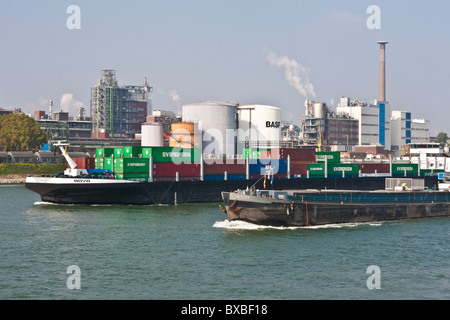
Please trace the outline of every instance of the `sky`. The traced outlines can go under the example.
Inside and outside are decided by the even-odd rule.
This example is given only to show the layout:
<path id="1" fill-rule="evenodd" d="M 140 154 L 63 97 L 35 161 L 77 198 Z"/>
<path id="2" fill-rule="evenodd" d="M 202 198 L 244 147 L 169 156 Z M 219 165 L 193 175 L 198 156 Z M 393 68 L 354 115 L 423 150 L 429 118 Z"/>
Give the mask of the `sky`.
<path id="1" fill-rule="evenodd" d="M 69 111 L 73 116 L 81 105 L 90 113 L 90 91 L 105 69 L 115 69 L 119 85 L 141 85 L 146 77 L 153 88 L 153 109 L 173 111 L 181 115 L 181 105 L 209 100 L 245 104 L 263 104 L 282 108 L 282 120 L 298 124 L 305 113 L 304 99 L 326 102 L 334 111 L 341 96 L 369 102 L 378 98 L 379 68 L 379 40 L 389 41 L 386 50 L 386 97 L 393 110 L 412 111 L 412 117 L 430 120 L 432 137 L 443 131 L 450 134 L 450 1 L 421 1 L 307 0 L 241 0 L 89 1 L 75 0 L 3 1 L 0 16 L 0 107 L 8 109 L 19 107 L 29 114 L 37 110 L 48 110 L 48 100 L 54 100 L 54 111 Z M 372 4 L 379 7 L 379 15 L 368 9 Z M 68 9 L 72 4 L 79 7 L 79 16 L 73 11 Z"/>

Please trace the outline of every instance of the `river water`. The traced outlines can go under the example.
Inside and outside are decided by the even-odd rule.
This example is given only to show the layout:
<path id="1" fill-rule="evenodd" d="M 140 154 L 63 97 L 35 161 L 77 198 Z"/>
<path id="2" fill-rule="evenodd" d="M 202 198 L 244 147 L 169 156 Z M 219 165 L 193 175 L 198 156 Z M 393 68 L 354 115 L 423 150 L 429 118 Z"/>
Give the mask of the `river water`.
<path id="1" fill-rule="evenodd" d="M 170 206 L 106 206 L 56 205 L 41 202 L 39 196 L 20 185 L 0 185 L 0 299 L 87 299 L 232 300 L 257 300 L 350 299 L 354 300 L 389 299 L 450 299 L 449 237 L 450 233 L 450 218 L 442 218 L 298 228 L 283 228 L 261 227 L 244 223 L 229 223 L 217 203 Z"/>

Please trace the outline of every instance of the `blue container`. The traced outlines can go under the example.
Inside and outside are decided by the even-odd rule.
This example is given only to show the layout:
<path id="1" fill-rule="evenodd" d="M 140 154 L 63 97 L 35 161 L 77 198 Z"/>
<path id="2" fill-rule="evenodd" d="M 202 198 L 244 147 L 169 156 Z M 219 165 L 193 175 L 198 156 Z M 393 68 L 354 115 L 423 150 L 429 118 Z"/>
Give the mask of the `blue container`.
<path id="1" fill-rule="evenodd" d="M 287 160 L 285 159 L 260 159 L 258 160 L 254 160 L 249 162 L 249 173 L 252 174 L 262 174 L 266 173 L 269 166 L 272 168 L 272 173 L 276 174 L 279 173 L 287 173 Z"/>

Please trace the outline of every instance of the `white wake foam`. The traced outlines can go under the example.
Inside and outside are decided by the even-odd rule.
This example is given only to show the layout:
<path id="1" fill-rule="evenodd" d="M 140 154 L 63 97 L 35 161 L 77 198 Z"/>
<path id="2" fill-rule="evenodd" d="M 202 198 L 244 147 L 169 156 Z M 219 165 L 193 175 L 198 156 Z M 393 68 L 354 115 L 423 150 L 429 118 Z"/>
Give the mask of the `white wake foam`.
<path id="1" fill-rule="evenodd" d="M 213 227 L 218 228 L 233 230 L 252 230 L 271 229 L 284 230 L 307 229 L 323 229 L 344 228 L 344 227 L 348 228 L 352 228 L 357 227 L 363 225 L 377 226 L 381 226 L 381 222 L 352 223 L 332 224 L 321 225 L 313 226 L 291 227 L 282 227 L 272 226 L 258 225 L 254 224 L 244 221 L 229 221 L 227 218 L 223 221 L 216 221 L 213 225 Z"/>

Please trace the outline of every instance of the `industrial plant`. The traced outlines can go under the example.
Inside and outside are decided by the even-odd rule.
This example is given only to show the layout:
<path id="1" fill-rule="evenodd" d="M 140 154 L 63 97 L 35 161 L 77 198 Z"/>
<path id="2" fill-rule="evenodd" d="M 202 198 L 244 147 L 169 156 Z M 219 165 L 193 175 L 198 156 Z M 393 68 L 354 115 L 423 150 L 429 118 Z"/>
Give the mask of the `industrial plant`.
<path id="1" fill-rule="evenodd" d="M 216 101 L 201 101 L 182 105 L 181 116 L 166 110 L 153 110 L 152 99 L 153 88 L 148 84 L 145 76 L 142 85 L 120 85 L 115 70 L 110 69 L 102 70 L 102 76 L 90 90 L 90 113 L 80 107 L 76 119 L 64 111 L 56 111 L 52 100 L 49 101 L 48 113 L 42 110 L 36 111 L 33 116 L 41 128 L 47 132 L 49 140 L 65 139 L 70 141 L 72 151 L 79 151 L 80 147 L 93 154 L 97 148 L 130 146 L 195 148 L 201 151 L 205 158 L 231 159 L 242 158 L 250 153 L 282 148 L 293 148 L 314 149 L 319 152 L 340 152 L 349 159 L 363 158 L 367 155 L 383 159 L 394 157 L 411 156 L 410 145 L 430 143 L 430 121 L 413 118 L 411 111 L 393 110 L 386 97 L 386 49 L 387 41 L 379 41 L 380 58 L 379 63 L 379 98 L 369 102 L 357 100 L 342 95 L 335 109 L 324 102 L 306 99 L 304 103 L 304 116 L 298 117 L 300 121 L 299 126 L 292 121 L 283 121 L 282 107 L 260 104 L 242 104 Z"/>

